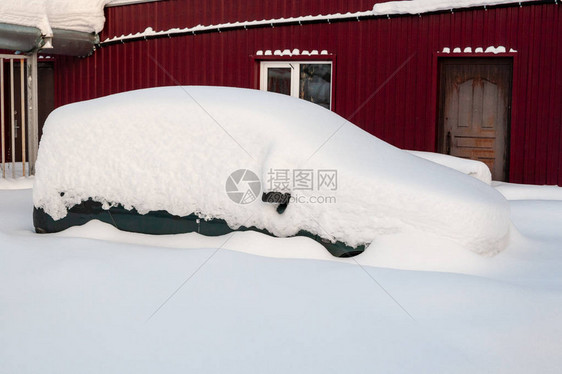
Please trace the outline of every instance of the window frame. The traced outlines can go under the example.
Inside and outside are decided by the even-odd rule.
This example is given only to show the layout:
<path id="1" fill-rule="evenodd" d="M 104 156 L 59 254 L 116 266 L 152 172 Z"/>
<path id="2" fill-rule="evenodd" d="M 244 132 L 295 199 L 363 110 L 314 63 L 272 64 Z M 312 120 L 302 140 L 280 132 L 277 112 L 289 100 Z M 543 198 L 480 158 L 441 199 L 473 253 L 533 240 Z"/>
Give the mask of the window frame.
<path id="1" fill-rule="evenodd" d="M 280 56 L 276 55 L 272 56 L 251 56 L 256 63 L 258 76 L 256 82 L 256 88 L 260 90 L 267 91 L 267 68 L 271 67 L 276 68 L 286 68 L 293 64 L 299 64 L 292 70 L 291 79 L 291 96 L 299 99 L 300 68 L 300 64 L 327 64 L 331 65 L 330 98 L 330 110 L 334 112 L 336 107 L 335 96 L 336 60 L 335 55 L 319 55 Z"/>
<path id="2" fill-rule="evenodd" d="M 298 65 L 298 62 L 269 61 L 260 63 L 260 90 L 267 91 L 268 77 L 268 68 L 287 68 L 291 69 L 291 79 L 290 96 L 295 97 L 299 96 L 298 78 L 299 72 L 296 66 L 292 65 Z M 295 82 L 295 75 L 297 78 L 297 82 Z"/>

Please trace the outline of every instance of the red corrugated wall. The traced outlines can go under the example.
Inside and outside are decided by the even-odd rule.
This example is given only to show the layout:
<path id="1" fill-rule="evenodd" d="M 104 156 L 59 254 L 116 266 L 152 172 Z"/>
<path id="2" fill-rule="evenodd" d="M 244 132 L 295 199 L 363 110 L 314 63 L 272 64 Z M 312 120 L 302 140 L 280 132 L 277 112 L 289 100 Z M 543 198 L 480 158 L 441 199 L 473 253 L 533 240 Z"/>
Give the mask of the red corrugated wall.
<path id="1" fill-rule="evenodd" d="M 99 49 L 90 57 L 82 59 L 67 57 L 56 58 L 56 106 L 82 100 L 133 89 L 179 83 L 234 86 L 257 88 L 256 63 L 251 57 L 258 50 L 276 49 L 325 50 L 335 55 L 334 103 L 336 112 L 352 121 L 373 134 L 401 148 L 436 151 L 437 60 L 443 48 L 503 46 L 517 50 L 512 55 L 514 66 L 511 133 L 510 180 L 519 183 L 562 184 L 562 131 L 562 31 L 561 6 L 553 3 L 528 6 L 481 9 L 417 16 L 408 16 L 345 22 L 270 27 L 149 40 L 110 46 Z M 155 30 L 258 19 L 367 10 L 372 7 L 373 1 L 358 0 L 350 1 L 268 1 L 265 7 L 260 1 L 178 0 L 110 8 L 106 12 L 107 21 L 101 39 L 141 31 L 150 26 Z M 408 63 L 396 73 L 397 68 L 411 57 Z M 370 101 L 357 112 L 370 96 Z"/>

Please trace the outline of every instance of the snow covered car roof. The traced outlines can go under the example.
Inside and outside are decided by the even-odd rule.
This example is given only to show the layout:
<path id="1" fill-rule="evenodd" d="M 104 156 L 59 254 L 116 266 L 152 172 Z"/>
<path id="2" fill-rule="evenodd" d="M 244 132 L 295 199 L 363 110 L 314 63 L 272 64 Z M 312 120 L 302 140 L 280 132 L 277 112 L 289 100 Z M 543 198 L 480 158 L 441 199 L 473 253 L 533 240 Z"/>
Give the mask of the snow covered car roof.
<path id="1" fill-rule="evenodd" d="M 334 113 L 310 102 L 274 93 L 238 88 L 186 86 L 152 88 L 122 93 L 60 107 L 51 113 L 45 125 L 37 159 L 33 205 L 56 221 L 64 218 L 72 207 L 87 201 L 99 202 L 104 210 L 117 206 L 143 214 L 160 210 L 181 218 L 194 215 L 202 219 L 222 219 L 230 228 L 253 227 L 281 237 L 306 232 L 331 242 L 340 242 L 354 248 L 372 243 L 378 236 L 412 227 L 454 240 L 472 251 L 488 254 L 498 252 L 506 246 L 510 227 L 509 206 L 504 197 L 487 184 L 456 171 L 409 154 L 371 135 Z M 289 204 L 280 215 L 279 205 L 262 201 L 262 194 L 276 192 L 290 196 Z"/>

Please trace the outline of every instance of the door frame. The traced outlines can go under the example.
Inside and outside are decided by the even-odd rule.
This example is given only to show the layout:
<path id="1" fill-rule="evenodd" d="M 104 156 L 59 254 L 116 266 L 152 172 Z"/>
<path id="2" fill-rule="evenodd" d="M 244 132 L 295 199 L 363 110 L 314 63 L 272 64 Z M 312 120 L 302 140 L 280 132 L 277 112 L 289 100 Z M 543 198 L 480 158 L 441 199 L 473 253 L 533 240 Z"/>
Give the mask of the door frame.
<path id="1" fill-rule="evenodd" d="M 511 179 L 511 165 L 514 158 L 514 149 L 512 146 L 512 139 L 513 129 L 520 130 L 517 112 L 513 110 L 514 105 L 518 96 L 518 77 L 516 73 L 518 71 L 519 60 L 517 52 L 509 48 L 509 50 L 514 52 L 498 53 L 446 53 L 437 51 L 433 53 L 432 64 L 432 92 L 430 106 L 435 109 L 431 111 L 432 118 L 430 122 L 434 123 L 433 134 L 427 134 L 432 138 L 433 144 L 433 152 L 438 153 L 439 149 L 440 129 L 440 94 L 441 80 L 440 82 L 441 61 L 447 59 L 454 59 L 459 58 L 468 59 L 498 59 L 500 58 L 511 59 L 512 70 L 511 91 L 511 97 L 509 97 L 509 105 L 507 113 L 508 121 L 506 140 L 507 153 L 506 154 L 506 180 L 508 183 Z"/>

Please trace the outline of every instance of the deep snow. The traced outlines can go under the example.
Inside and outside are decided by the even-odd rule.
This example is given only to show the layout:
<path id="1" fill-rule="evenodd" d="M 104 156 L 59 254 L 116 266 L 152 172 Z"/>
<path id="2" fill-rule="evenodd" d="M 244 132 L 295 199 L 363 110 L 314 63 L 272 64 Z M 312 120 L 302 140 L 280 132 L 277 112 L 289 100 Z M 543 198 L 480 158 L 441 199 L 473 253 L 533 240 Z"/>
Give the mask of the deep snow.
<path id="1" fill-rule="evenodd" d="M 562 365 L 562 311 L 561 250 L 562 201 L 510 201 L 512 221 L 522 235 L 512 236 L 507 250 L 490 259 L 452 246 L 443 248 L 428 235 L 422 240 L 405 232 L 386 235 L 377 240 L 365 253 L 353 259 L 332 259 L 317 242 L 303 238 L 277 239 L 255 233 L 237 233 L 226 237 L 208 238 L 194 234 L 160 237 L 120 232 L 102 224 L 74 228 L 58 235 L 33 234 L 31 190 L 0 191 L 0 373 L 177 373 L 194 372 L 217 373 L 315 373 L 338 372 L 430 373 L 441 372 L 468 373 L 557 373 Z M 272 249 L 285 258 L 267 258 Z M 290 259 L 296 252 L 311 259 Z M 247 248 L 263 256 L 240 253 Z M 315 253 L 330 261 L 313 259 Z"/>
<path id="2" fill-rule="evenodd" d="M 448 167 L 474 177 L 489 185 L 492 183 L 492 178 L 491 173 L 487 165 L 480 161 L 466 159 L 439 153 L 416 151 L 407 151 L 414 155 Z"/>
<path id="3" fill-rule="evenodd" d="M 119 203 L 129 209 L 134 206 L 142 215 L 148 211 L 165 210 L 180 217 L 195 213 L 204 218 L 223 218 L 233 229 L 242 225 L 266 229 L 278 236 L 292 236 L 302 229 L 334 241 L 338 240 L 353 246 L 370 243 L 385 233 L 397 231 L 431 232 L 446 241 L 450 239 L 477 253 L 492 254 L 502 250 L 509 239 L 509 205 L 502 195 L 485 183 L 451 169 L 412 155 L 376 138 L 332 112 L 310 102 L 274 93 L 237 88 L 184 86 L 154 88 L 128 92 L 72 104 L 58 108 L 50 114 L 45 124 L 37 161 L 33 203 L 56 219 L 64 218 L 69 207 L 91 198 L 108 206 Z M 249 169 L 260 177 L 264 192 L 278 190 L 271 175 L 283 170 L 289 174 L 285 191 L 305 199 L 304 203 L 290 203 L 284 214 L 278 214 L 273 206 L 258 199 L 249 205 L 235 204 L 224 191 L 230 174 L 239 169 Z M 301 170 L 317 173 L 328 170 L 337 175 L 335 185 L 321 187 L 318 179 L 311 189 L 297 189 L 293 175 Z M 335 198 L 329 203 L 309 203 L 319 198 Z"/>

